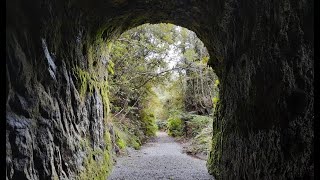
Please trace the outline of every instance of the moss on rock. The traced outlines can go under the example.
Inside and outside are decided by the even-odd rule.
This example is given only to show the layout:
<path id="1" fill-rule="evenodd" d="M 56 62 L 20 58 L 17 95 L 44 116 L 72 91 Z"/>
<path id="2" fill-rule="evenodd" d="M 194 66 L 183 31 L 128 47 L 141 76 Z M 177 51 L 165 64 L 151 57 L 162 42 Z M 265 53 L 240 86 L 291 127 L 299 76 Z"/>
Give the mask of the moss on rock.
<path id="1" fill-rule="evenodd" d="M 86 149 L 87 155 L 87 156 L 84 161 L 84 170 L 82 170 L 77 178 L 77 179 L 84 180 L 90 179 L 97 180 L 105 180 L 106 178 L 110 173 L 112 169 L 112 161 L 113 163 L 111 156 L 111 149 L 112 144 L 111 143 L 110 134 L 107 132 L 105 132 L 104 141 L 105 139 L 105 149 L 103 150 L 99 149 L 95 150 L 89 145 L 89 141 L 84 141 L 84 148 Z"/>

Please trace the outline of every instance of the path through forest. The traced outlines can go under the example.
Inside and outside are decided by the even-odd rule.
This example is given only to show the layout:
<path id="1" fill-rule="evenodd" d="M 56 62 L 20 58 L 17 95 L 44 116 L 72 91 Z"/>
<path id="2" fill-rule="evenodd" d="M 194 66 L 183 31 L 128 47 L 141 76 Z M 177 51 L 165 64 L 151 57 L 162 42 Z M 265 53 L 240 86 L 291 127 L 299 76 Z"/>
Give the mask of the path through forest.
<path id="1" fill-rule="evenodd" d="M 166 132 L 157 132 L 157 136 L 152 140 L 148 143 L 142 146 L 141 150 L 134 150 L 130 151 L 128 156 L 118 158 L 115 166 L 112 173 L 108 179 L 111 180 L 161 180 L 167 179 L 173 180 L 189 180 L 193 179 L 204 180 L 215 179 L 208 174 L 206 166 L 206 161 L 192 157 L 182 153 L 182 149 L 181 145 L 175 142 L 173 138 L 168 136 Z"/>

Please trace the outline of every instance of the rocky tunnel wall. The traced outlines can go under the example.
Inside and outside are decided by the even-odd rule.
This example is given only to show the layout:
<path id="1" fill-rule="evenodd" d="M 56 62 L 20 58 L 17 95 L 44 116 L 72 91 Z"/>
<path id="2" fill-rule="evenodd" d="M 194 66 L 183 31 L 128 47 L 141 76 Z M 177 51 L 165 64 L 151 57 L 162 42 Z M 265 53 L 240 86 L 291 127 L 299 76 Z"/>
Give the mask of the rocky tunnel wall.
<path id="1" fill-rule="evenodd" d="M 106 81 L 108 61 L 108 48 L 105 43 L 115 38 L 125 30 L 146 23 L 168 22 L 185 27 L 195 32 L 208 49 L 211 58 L 209 63 L 220 78 L 220 101 L 216 114 L 214 127 L 217 133 L 213 138 L 213 148 L 208 159 L 208 169 L 216 178 L 227 179 L 262 179 L 313 178 L 313 122 L 314 118 L 313 105 L 313 51 L 313 1 L 303 1 L 283 0 L 277 1 L 221 0 L 209 1 L 179 0 L 175 1 L 135 0 L 102 0 L 88 1 L 34 0 L 32 4 L 21 0 L 7 1 L 6 44 L 6 114 L 6 173 L 7 179 L 73 179 L 91 177 L 104 177 L 110 172 L 112 159 L 112 126 L 108 119 L 108 86 Z"/>

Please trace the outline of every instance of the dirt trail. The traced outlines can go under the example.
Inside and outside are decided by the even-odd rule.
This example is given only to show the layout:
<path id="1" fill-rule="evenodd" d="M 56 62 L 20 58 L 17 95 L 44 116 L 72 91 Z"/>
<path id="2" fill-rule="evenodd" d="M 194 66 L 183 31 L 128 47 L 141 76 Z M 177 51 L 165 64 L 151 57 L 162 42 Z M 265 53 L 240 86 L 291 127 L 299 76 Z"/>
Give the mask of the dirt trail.
<path id="1" fill-rule="evenodd" d="M 193 179 L 204 180 L 215 179 L 207 173 L 206 162 L 203 160 L 192 157 L 182 153 L 182 148 L 179 144 L 175 142 L 173 138 L 168 136 L 165 132 L 158 132 L 156 137 L 153 142 L 150 142 L 142 146 L 141 150 L 136 151 L 134 150 L 129 153 L 129 156 L 123 157 L 118 158 L 117 163 L 108 179 L 109 180 L 162 180 L 166 179 L 173 180 L 189 180 Z"/>

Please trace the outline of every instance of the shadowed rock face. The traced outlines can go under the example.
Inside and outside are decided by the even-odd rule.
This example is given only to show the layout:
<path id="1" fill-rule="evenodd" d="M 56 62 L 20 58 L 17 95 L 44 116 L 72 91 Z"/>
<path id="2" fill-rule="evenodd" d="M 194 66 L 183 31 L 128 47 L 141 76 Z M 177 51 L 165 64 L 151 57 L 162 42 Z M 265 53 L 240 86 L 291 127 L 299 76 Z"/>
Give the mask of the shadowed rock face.
<path id="1" fill-rule="evenodd" d="M 103 53 L 101 40 L 110 41 L 126 30 L 144 23 L 170 22 L 187 28 L 195 32 L 208 49 L 211 58 L 209 64 L 213 67 L 220 79 L 220 103 L 218 107 L 215 126 L 220 133 L 208 162 L 208 170 L 218 178 L 227 179 L 284 179 L 296 177 L 313 178 L 313 122 L 314 118 L 313 105 L 314 54 L 313 37 L 313 1 L 291 1 L 287 0 L 273 1 L 218 0 L 206 1 L 184 0 L 173 1 L 169 0 L 82 0 L 76 1 L 66 0 L 44 1 L 36 0 L 32 3 L 21 0 L 9 0 L 7 4 L 6 51 L 7 86 L 6 113 L 6 136 L 7 154 L 6 163 L 7 179 L 39 179 L 58 178 L 73 179 L 79 176 L 85 178 L 85 168 L 95 167 L 93 162 L 97 162 L 101 172 L 110 170 L 112 141 L 105 109 L 107 103 L 101 86 L 92 86 L 79 76 L 79 72 L 85 71 L 99 82 L 103 82 L 107 75 L 105 62 L 107 57 Z M 88 156 L 93 157 L 88 161 Z"/>

